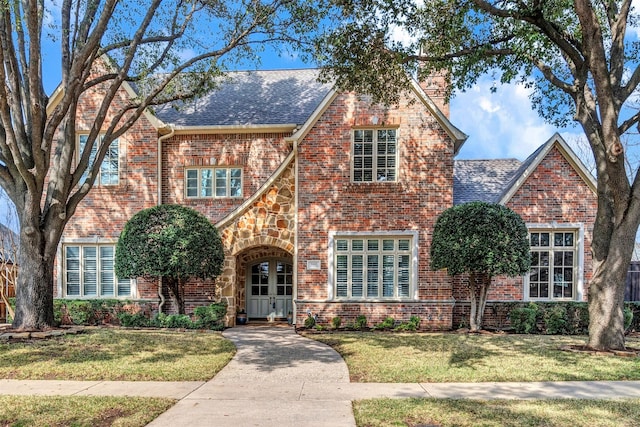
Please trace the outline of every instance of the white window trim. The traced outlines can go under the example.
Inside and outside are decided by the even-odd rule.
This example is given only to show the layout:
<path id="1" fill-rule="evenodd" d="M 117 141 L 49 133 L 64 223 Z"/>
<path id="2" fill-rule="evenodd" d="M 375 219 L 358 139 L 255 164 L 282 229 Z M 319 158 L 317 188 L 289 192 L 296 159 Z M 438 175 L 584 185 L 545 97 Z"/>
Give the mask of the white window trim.
<path id="1" fill-rule="evenodd" d="M 113 183 L 103 184 L 101 181 L 101 176 L 102 162 L 96 176 L 94 182 L 94 186 L 109 187 L 114 187 L 120 185 L 121 177 L 121 166 L 123 162 L 124 157 L 121 148 L 120 142 L 120 138 L 115 138 L 110 145 L 114 143 L 118 146 L 118 161 L 117 178 L 117 182 L 112 184 Z M 80 148 L 80 140 L 82 136 L 87 136 L 90 134 L 87 132 L 78 132 L 76 138 L 76 159 L 77 157 L 76 165 L 79 163 L 80 157 L 82 154 Z M 97 138 L 96 144 L 102 141 L 103 136 L 101 133 Z M 84 173 L 89 173 L 88 168 Z M 106 155 L 103 159 L 103 163 L 106 159 Z M 87 168 L 91 167 L 90 163 Z"/>
<path id="2" fill-rule="evenodd" d="M 356 184 L 390 183 L 399 183 L 400 146 L 399 141 L 400 132 L 398 127 L 388 126 L 380 126 L 378 127 L 356 127 L 351 130 L 350 139 L 351 137 L 350 146 L 350 177 L 351 183 Z M 354 159 L 355 159 L 354 148 L 355 131 L 366 131 L 371 130 L 376 135 L 378 130 L 395 130 L 396 134 L 395 167 L 395 180 L 389 181 L 384 180 L 382 181 L 377 180 L 367 181 L 354 181 L 355 168 Z M 374 144 L 373 159 L 374 173 L 377 169 L 377 152 L 376 148 L 377 136 L 374 135 L 373 145 Z"/>
<path id="3" fill-rule="evenodd" d="M 90 238 L 67 239 L 63 238 L 58 246 L 56 267 L 57 277 L 57 299 L 64 299 L 92 300 L 97 299 L 110 299 L 131 300 L 138 299 L 137 278 L 131 278 L 130 296 L 118 296 L 116 295 L 107 297 L 99 296 L 67 296 L 65 286 L 65 276 L 66 267 L 65 246 L 115 246 L 117 245 L 117 240 L 113 239 L 100 239 L 97 237 L 88 237 Z"/>
<path id="4" fill-rule="evenodd" d="M 327 286 L 328 294 L 328 300 L 345 302 L 349 301 L 360 302 L 382 302 L 405 301 L 413 301 L 418 300 L 418 288 L 417 284 L 418 280 L 418 231 L 411 230 L 409 231 L 382 231 L 378 232 L 330 231 L 328 235 L 328 259 L 327 263 L 328 267 L 328 282 Z M 400 239 L 403 238 L 410 238 L 412 242 L 411 253 L 411 261 L 410 294 L 413 296 L 406 298 L 379 298 L 375 299 L 363 298 L 339 298 L 335 296 L 335 240 L 342 237 L 347 238 L 361 237 L 364 238 L 375 238 L 375 237 Z"/>
<path id="5" fill-rule="evenodd" d="M 551 223 L 527 223 L 526 225 L 529 232 L 534 231 L 548 231 L 552 232 L 557 231 L 575 231 L 577 240 L 576 244 L 577 258 L 577 268 L 575 288 L 575 296 L 570 300 L 565 299 L 541 298 L 530 298 L 529 293 L 529 273 L 526 273 L 523 278 L 523 301 L 583 301 L 584 295 L 584 223 L 559 223 L 553 222 Z"/>
<path id="6" fill-rule="evenodd" d="M 244 188 L 244 170 L 242 166 L 228 165 L 230 166 L 213 166 L 191 167 L 184 167 L 184 198 L 189 200 L 202 199 L 239 199 L 243 198 Z M 215 170 L 227 170 L 227 194 L 229 194 L 231 189 L 230 184 L 231 183 L 230 170 L 235 169 L 240 169 L 240 196 L 234 196 L 229 195 L 221 196 L 216 196 L 216 188 L 215 181 L 216 179 Z M 212 196 L 201 196 L 201 170 L 212 170 Z M 197 196 L 188 196 L 187 173 L 194 170 L 197 170 Z"/>

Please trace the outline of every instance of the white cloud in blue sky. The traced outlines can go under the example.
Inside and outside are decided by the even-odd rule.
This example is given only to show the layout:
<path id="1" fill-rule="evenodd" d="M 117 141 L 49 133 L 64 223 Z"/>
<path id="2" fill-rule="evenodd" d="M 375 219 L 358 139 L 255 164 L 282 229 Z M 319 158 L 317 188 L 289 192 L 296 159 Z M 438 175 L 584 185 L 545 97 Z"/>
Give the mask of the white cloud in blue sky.
<path id="1" fill-rule="evenodd" d="M 469 136 L 457 158 L 466 159 L 515 158 L 523 160 L 557 132 L 561 133 L 565 138 L 576 130 L 559 129 L 550 124 L 544 122 L 532 108 L 529 97 L 530 90 L 521 85 L 498 85 L 496 92 L 491 92 L 493 82 L 490 77 L 484 77 L 468 91 L 456 94 L 451 103 L 451 122 Z"/>

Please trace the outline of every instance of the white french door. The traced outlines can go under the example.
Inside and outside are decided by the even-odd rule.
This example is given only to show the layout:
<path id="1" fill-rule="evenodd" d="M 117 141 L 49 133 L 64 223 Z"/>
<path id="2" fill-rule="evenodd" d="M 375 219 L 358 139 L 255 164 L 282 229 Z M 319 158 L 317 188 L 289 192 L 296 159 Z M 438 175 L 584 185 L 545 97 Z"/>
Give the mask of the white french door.
<path id="1" fill-rule="evenodd" d="M 249 318 L 264 318 L 274 313 L 276 318 L 284 318 L 292 309 L 293 281 L 293 271 L 292 264 L 281 260 L 266 260 L 249 266 L 248 270 L 246 286 L 247 300 L 247 314 Z"/>

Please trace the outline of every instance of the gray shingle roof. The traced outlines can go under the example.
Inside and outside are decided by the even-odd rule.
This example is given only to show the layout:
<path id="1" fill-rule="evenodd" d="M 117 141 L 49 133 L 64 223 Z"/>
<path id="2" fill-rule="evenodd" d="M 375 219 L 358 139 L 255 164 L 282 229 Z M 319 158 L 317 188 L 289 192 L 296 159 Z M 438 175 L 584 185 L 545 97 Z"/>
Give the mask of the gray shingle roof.
<path id="1" fill-rule="evenodd" d="M 302 124 L 306 121 L 332 88 L 332 84 L 324 84 L 317 81 L 319 69 L 299 69 L 295 70 L 249 71 L 228 73 L 229 81 L 225 81 L 219 89 L 194 101 L 181 105 L 177 109 L 167 105 L 155 108 L 155 115 L 165 123 L 181 126 L 222 126 Z"/>
<path id="2" fill-rule="evenodd" d="M 517 176 L 522 164 L 518 159 L 492 159 L 490 160 L 458 160 L 454 162 L 454 180 L 453 197 L 454 205 L 475 201 L 482 201 L 492 203 L 497 203 L 501 198 L 509 183 Z"/>

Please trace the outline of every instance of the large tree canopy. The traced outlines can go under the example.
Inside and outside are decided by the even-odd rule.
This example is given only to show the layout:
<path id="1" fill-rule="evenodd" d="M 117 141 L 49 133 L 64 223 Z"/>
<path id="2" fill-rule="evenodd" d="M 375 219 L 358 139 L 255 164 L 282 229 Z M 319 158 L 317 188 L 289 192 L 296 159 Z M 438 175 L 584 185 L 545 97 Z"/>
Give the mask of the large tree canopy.
<path id="1" fill-rule="evenodd" d="M 266 45 L 297 48 L 305 42 L 305 34 L 312 33 L 320 21 L 323 8 L 312 2 L 292 0 L 241 0 L 230 2 L 211 0 L 63 0 L 55 4 L 39 0 L 23 0 L 0 5 L 0 163 L 0 184 L 17 208 L 20 226 L 20 243 L 19 263 L 22 271 L 17 288 L 14 328 L 45 328 L 53 325 L 53 269 L 56 251 L 65 226 L 93 185 L 110 143 L 129 129 L 148 107 L 173 100 L 188 99 L 215 87 L 215 83 L 228 67 L 238 63 L 249 64 Z M 87 139 L 80 152 L 76 143 L 76 121 L 82 96 L 97 89 L 101 94 Z M 62 80 L 52 105 L 43 87 L 43 72 L 45 56 L 49 67 L 60 67 Z M 137 89 L 138 95 L 123 104 L 114 102 L 125 81 Z M 46 51 L 51 38 L 57 47 Z"/>
<path id="2" fill-rule="evenodd" d="M 344 21 L 338 30 L 326 36 L 317 46 L 322 53 L 328 77 L 336 77 L 341 87 L 353 87 L 373 95 L 377 99 L 395 101 L 396 89 L 408 87 L 403 70 L 417 71 L 421 79 L 440 72 L 451 84 L 450 89 L 464 89 L 474 84 L 480 76 L 493 72 L 501 82 L 520 81 L 533 89 L 533 104 L 544 118 L 560 125 L 572 119 L 580 124 L 590 145 L 596 163 L 598 191 L 598 210 L 592 238 L 594 268 L 589 287 L 590 328 L 588 345 L 599 349 L 624 347 L 623 305 L 625 279 L 640 218 L 640 177 L 635 170 L 628 179 L 625 169 L 625 148 L 621 141 L 622 135 L 639 127 L 640 112 L 631 105 L 640 83 L 640 43 L 637 36 L 638 17 L 632 13 L 631 0 L 592 1 L 588 0 L 561 1 L 517 0 L 433 0 L 422 2 L 410 0 L 348 0 L 339 2 L 344 11 Z M 412 42 L 402 44 L 392 37 L 401 29 Z"/>
<path id="3" fill-rule="evenodd" d="M 471 306 L 470 317 L 470 330 L 475 331 L 481 329 L 483 316 L 489 289 L 493 275 L 505 275 L 511 277 L 522 275 L 529 270 L 531 258 L 529 250 L 528 231 L 525 223 L 519 215 L 505 206 L 481 202 L 470 202 L 447 209 L 438 217 L 434 229 L 431 248 L 431 269 L 447 269 L 448 275 L 468 274 Z"/>
<path id="4" fill-rule="evenodd" d="M 224 253 L 220 236 L 217 230 L 205 216 L 190 208 L 177 205 L 161 205 L 140 211 L 127 222 L 118 240 L 115 257 L 115 272 L 118 277 L 127 278 L 143 277 L 148 278 L 164 277 L 175 305 L 181 314 L 185 313 L 183 289 L 185 281 L 191 278 L 215 278 L 221 273 L 224 259 Z"/>

